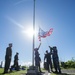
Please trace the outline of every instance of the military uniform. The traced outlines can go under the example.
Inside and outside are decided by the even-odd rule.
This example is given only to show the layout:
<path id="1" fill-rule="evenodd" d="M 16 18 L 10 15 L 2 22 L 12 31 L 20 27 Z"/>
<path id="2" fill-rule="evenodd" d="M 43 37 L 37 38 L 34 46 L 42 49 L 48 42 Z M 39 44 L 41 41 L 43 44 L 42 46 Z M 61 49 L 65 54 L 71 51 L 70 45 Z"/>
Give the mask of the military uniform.
<path id="1" fill-rule="evenodd" d="M 58 56 L 56 47 L 54 47 L 53 50 L 53 54 L 52 54 L 54 67 L 55 68 L 55 72 L 57 72 L 61 73 L 61 70 L 59 64 L 59 57 Z"/>
<path id="2" fill-rule="evenodd" d="M 47 53 L 46 55 L 45 53 L 44 62 L 46 58 L 47 68 L 47 69 L 50 73 L 50 69 L 51 67 L 51 72 L 52 70 L 52 64 L 51 57 L 51 53 Z M 48 67 L 50 66 L 50 68 Z"/>
<path id="3" fill-rule="evenodd" d="M 18 62 L 19 58 L 18 60 L 18 53 L 16 53 L 16 55 L 14 57 L 14 64 L 15 70 L 19 70 L 18 67 L 19 67 Z"/>
<path id="4" fill-rule="evenodd" d="M 38 66 L 39 55 L 38 48 L 36 48 L 34 49 L 35 53 L 35 66 Z"/>
<path id="5" fill-rule="evenodd" d="M 41 60 L 42 59 L 38 56 L 40 55 L 38 51 L 39 49 L 40 48 L 36 48 L 34 49 L 35 53 L 35 66 L 37 66 L 38 67 L 40 72 L 41 72 L 40 64 Z"/>
<path id="6" fill-rule="evenodd" d="M 4 73 L 8 73 L 8 70 L 10 66 L 11 59 L 12 55 L 12 51 L 11 47 L 7 47 L 6 50 L 5 62 Z"/>
<path id="7" fill-rule="evenodd" d="M 19 67 L 18 62 L 19 58 L 18 60 L 18 53 L 16 53 L 16 55 L 14 57 L 14 65 L 11 66 L 10 71 L 12 72 L 13 69 L 17 71 L 19 71 Z"/>

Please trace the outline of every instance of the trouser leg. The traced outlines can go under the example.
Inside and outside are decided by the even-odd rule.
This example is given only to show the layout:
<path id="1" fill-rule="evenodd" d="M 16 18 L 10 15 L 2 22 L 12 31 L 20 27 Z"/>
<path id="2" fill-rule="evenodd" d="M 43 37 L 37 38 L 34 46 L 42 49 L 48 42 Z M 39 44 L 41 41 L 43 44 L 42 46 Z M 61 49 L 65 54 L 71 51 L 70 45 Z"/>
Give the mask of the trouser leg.
<path id="1" fill-rule="evenodd" d="M 8 72 L 7 67 L 7 60 L 5 60 L 5 62 L 4 73 Z"/>
<path id="2" fill-rule="evenodd" d="M 57 63 L 57 68 L 59 72 L 60 73 L 61 73 L 61 69 L 59 64 L 59 60 Z"/>
<path id="3" fill-rule="evenodd" d="M 50 62 L 50 67 L 52 72 L 52 62 Z"/>
<path id="4" fill-rule="evenodd" d="M 39 64 L 39 70 L 41 73 L 40 62 Z"/>
<path id="5" fill-rule="evenodd" d="M 57 72 L 57 64 L 55 60 L 53 60 L 54 68 L 55 68 L 55 72 Z"/>
<path id="6" fill-rule="evenodd" d="M 49 63 L 47 63 L 47 69 L 50 73 L 49 67 Z"/>
<path id="7" fill-rule="evenodd" d="M 10 65 L 10 62 L 11 60 L 7 58 L 5 61 L 4 73 L 7 73 Z"/>

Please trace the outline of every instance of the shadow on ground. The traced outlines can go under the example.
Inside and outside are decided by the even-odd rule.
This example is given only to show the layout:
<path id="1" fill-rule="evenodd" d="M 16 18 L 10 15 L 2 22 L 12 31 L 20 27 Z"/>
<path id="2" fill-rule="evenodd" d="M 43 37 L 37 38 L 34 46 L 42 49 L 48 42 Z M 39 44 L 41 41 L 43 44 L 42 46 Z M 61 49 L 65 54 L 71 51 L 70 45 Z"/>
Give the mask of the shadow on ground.
<path id="1" fill-rule="evenodd" d="M 5 75 L 2 73 L 0 73 L 0 75 Z"/>
<path id="2" fill-rule="evenodd" d="M 63 73 L 59 74 L 55 74 L 58 75 L 75 75 L 75 74 L 72 74 Z"/>

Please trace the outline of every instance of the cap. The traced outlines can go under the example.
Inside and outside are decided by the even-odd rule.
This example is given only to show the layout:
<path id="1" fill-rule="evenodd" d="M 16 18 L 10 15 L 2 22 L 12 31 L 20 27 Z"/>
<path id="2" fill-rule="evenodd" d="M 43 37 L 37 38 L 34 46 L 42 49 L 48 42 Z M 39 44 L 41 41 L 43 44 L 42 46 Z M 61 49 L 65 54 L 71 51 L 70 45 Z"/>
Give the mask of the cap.
<path id="1" fill-rule="evenodd" d="M 48 52 L 48 50 L 45 51 Z"/>
<path id="2" fill-rule="evenodd" d="M 17 51 L 16 54 L 19 54 Z"/>
<path id="3" fill-rule="evenodd" d="M 9 43 L 9 45 L 12 45 L 12 43 Z"/>
<path id="4" fill-rule="evenodd" d="M 53 48 L 58 48 L 55 46 L 53 46 Z"/>

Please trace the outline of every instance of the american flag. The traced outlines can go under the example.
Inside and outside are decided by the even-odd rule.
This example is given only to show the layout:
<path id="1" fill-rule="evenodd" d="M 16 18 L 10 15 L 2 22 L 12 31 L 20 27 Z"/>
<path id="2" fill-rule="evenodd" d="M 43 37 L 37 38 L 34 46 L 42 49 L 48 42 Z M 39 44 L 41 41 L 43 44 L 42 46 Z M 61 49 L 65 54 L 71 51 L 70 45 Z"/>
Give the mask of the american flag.
<path id="1" fill-rule="evenodd" d="M 41 40 L 41 38 L 46 38 L 46 37 L 51 35 L 53 31 L 53 28 L 50 28 L 50 30 L 45 32 L 46 31 L 43 31 L 40 27 L 39 29 L 38 38 L 40 42 Z"/>

